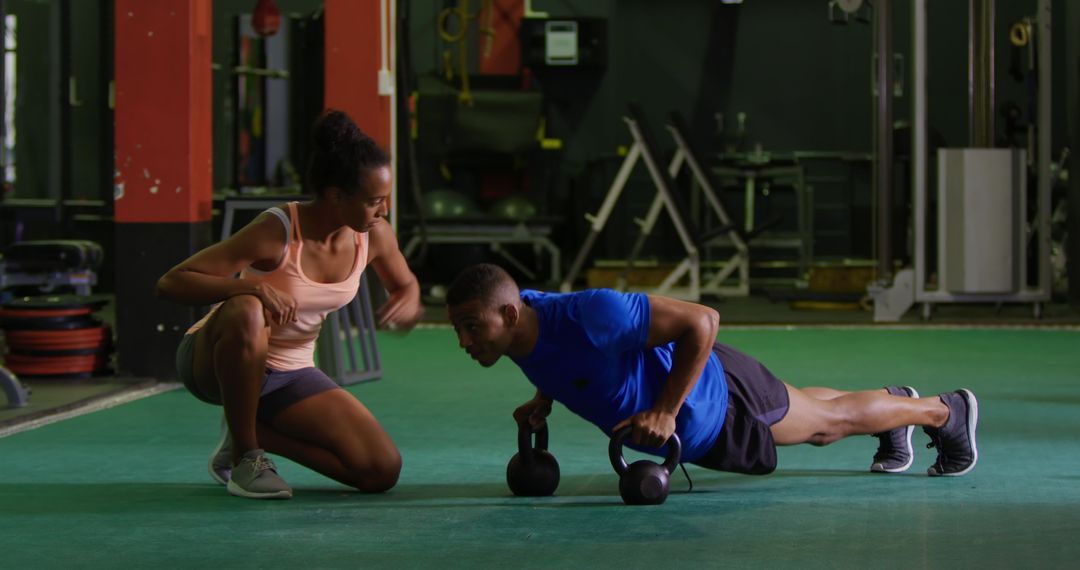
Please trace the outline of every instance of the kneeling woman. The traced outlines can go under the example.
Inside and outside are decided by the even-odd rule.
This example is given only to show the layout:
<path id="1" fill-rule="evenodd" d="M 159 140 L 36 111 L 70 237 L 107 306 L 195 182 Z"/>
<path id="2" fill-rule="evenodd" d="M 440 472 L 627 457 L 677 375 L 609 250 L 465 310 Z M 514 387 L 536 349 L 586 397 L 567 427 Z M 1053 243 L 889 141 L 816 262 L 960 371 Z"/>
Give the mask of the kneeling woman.
<path id="1" fill-rule="evenodd" d="M 292 491 L 265 453 L 272 451 L 345 484 L 367 492 L 382 492 L 396 485 L 402 462 L 395 444 L 366 407 L 313 365 L 314 346 L 324 318 L 356 297 L 363 269 L 372 265 L 390 296 L 377 315 L 380 327 L 407 331 L 422 315 L 418 283 L 399 250 L 397 240 L 386 218 L 391 190 L 389 160 L 386 154 L 342 112 L 330 111 L 320 116 L 313 129 L 313 149 L 306 180 L 313 201 L 286 204 L 267 210 L 230 238 L 204 249 L 165 273 L 156 286 L 160 298 L 191 305 L 216 304 L 207 316 L 191 327 L 177 350 L 177 372 L 187 388 L 199 399 L 224 406 L 225 418 L 221 440 L 209 459 L 210 475 L 233 495 L 252 498 L 291 498 Z"/>

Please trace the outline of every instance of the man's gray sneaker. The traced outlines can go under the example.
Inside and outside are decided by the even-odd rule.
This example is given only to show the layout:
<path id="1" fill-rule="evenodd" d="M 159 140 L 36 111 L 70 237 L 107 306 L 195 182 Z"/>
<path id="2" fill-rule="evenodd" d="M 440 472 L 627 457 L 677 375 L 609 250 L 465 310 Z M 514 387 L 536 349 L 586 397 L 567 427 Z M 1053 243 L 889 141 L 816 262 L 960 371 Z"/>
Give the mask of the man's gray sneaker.
<path id="1" fill-rule="evenodd" d="M 221 421 L 220 435 L 218 443 L 212 452 L 208 461 L 208 470 L 211 477 L 218 483 L 225 486 L 230 479 L 232 467 L 232 453 L 233 441 L 224 416 Z"/>
<path id="2" fill-rule="evenodd" d="M 976 442 L 976 428 L 978 420 L 978 404 L 975 396 L 970 390 L 962 389 L 953 392 L 940 394 L 939 397 L 948 408 L 950 414 L 944 426 L 937 428 L 924 427 L 924 430 L 931 439 L 928 449 L 935 446 L 938 450 L 937 460 L 926 472 L 931 476 L 958 476 L 966 474 L 975 466 L 978 458 Z"/>
<path id="3" fill-rule="evenodd" d="M 875 435 L 879 440 L 879 445 L 870 468 L 871 472 L 888 473 L 897 473 L 905 471 L 912 465 L 913 461 L 912 435 L 915 427 L 910 425 L 900 427 Z M 887 386 L 886 389 L 890 395 L 914 398 L 919 398 L 918 392 L 910 386 Z"/>
<path id="4" fill-rule="evenodd" d="M 256 449 L 245 452 L 240 461 L 232 470 L 231 476 L 227 484 L 227 489 L 230 494 L 241 497 L 261 499 L 288 499 L 292 497 L 292 491 L 288 484 L 277 474 L 275 466 L 262 449 Z"/>

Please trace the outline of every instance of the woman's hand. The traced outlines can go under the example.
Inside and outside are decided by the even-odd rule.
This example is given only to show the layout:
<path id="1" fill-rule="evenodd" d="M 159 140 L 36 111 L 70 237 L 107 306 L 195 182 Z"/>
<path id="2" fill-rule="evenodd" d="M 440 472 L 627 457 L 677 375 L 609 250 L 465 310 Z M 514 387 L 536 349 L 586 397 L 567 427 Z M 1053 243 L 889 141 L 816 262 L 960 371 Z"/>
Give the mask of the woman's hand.
<path id="1" fill-rule="evenodd" d="M 263 282 L 256 286 L 256 295 L 263 304 L 269 322 L 280 326 L 289 323 L 296 322 L 297 302 L 292 296 L 275 288 L 267 283 Z"/>
<path id="2" fill-rule="evenodd" d="M 423 315 L 424 308 L 418 294 L 413 294 L 410 288 L 401 294 L 391 296 L 379 310 L 377 316 L 377 324 L 379 328 L 394 331 L 406 332 L 412 329 Z"/>

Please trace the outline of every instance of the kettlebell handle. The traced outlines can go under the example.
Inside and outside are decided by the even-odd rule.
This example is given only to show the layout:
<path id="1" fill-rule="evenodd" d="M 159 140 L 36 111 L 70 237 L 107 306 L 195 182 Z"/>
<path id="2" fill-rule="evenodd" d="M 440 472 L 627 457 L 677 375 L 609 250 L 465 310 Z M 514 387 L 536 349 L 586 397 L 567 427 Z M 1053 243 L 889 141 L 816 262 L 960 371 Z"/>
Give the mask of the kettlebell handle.
<path id="1" fill-rule="evenodd" d="M 622 452 L 623 441 L 632 433 L 632 426 L 628 425 L 613 433 L 609 446 L 609 458 L 614 469 L 620 477 L 629 471 L 629 466 Z M 672 433 L 667 443 L 668 449 L 666 459 L 662 465 L 669 474 L 673 473 L 681 458 L 681 441 L 676 433 Z"/>
<path id="2" fill-rule="evenodd" d="M 533 458 L 532 449 L 548 450 L 548 429 L 546 424 L 536 431 L 536 440 L 535 447 L 532 443 L 532 436 L 533 432 L 527 418 L 518 424 L 518 450 L 519 456 L 524 463 L 531 463 Z"/>

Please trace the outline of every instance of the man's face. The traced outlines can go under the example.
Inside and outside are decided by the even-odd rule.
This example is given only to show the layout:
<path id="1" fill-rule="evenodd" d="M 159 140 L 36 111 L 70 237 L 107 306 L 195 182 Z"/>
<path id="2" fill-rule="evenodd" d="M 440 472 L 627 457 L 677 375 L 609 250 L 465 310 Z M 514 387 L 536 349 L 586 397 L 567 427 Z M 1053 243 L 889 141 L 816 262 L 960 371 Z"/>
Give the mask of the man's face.
<path id="1" fill-rule="evenodd" d="M 505 354 L 513 339 L 511 323 L 507 320 L 507 311 L 513 311 L 512 307 L 490 306 L 479 300 L 472 300 L 448 308 L 449 319 L 459 339 L 459 346 L 484 367 L 489 367 L 495 364 L 501 356 Z"/>

